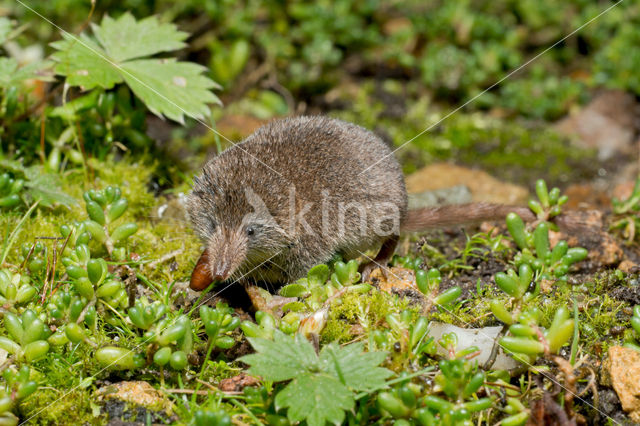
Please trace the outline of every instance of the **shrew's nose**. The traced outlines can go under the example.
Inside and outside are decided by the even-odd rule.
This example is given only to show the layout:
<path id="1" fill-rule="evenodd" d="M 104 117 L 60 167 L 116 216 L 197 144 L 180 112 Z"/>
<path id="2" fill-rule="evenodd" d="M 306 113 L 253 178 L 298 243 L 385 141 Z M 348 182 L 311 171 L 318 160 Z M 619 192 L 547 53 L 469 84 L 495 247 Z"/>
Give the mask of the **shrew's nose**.
<path id="1" fill-rule="evenodd" d="M 229 276 L 229 269 L 226 262 L 222 262 L 224 263 L 213 265 L 211 269 L 211 273 L 213 280 L 213 281 L 220 282 L 225 281 Z"/>

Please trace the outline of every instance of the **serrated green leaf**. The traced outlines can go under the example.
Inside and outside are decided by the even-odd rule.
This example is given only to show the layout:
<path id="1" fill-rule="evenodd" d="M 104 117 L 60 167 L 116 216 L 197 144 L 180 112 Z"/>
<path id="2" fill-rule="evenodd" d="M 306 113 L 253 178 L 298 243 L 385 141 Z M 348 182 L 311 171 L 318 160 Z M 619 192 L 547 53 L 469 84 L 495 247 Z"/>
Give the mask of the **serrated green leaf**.
<path id="1" fill-rule="evenodd" d="M 162 52 L 172 51 L 183 47 L 186 33 L 178 31 L 173 24 L 161 24 L 155 16 L 138 21 L 128 13 L 115 20 L 106 16 L 100 25 L 92 25 L 96 39 L 83 34 L 77 39 L 70 35 L 65 35 L 63 40 L 51 44 L 59 51 L 51 56 L 57 63 L 54 69 L 57 74 L 66 76 L 68 85 L 79 86 L 86 90 L 98 87 L 109 89 L 116 84 L 125 82 L 153 113 L 183 122 L 185 115 L 200 119 L 209 114 L 208 104 L 221 102 L 210 90 L 221 87 L 204 75 L 206 68 L 194 63 L 177 61 L 173 58 L 165 59 L 150 59 L 149 56 Z"/>
<path id="2" fill-rule="evenodd" d="M 356 343 L 341 347 L 334 343 L 324 346 L 320 354 L 320 359 L 322 366 L 322 370 L 327 372 L 339 379 L 345 386 L 355 391 L 367 391 L 379 388 L 383 386 L 386 379 L 393 375 L 393 372 L 385 368 L 379 367 L 380 363 L 386 358 L 386 352 L 364 352 L 364 347 L 362 343 Z"/>
<path id="3" fill-rule="evenodd" d="M 146 57 L 162 52 L 174 51 L 185 47 L 184 41 L 189 34 L 177 30 L 176 25 L 169 23 L 162 24 L 154 17 L 149 17 L 138 21 L 128 12 L 115 19 L 105 16 L 100 25 L 92 25 L 93 32 L 100 43 L 105 49 L 109 56 L 117 62 L 122 62 L 130 59 Z"/>
<path id="4" fill-rule="evenodd" d="M 218 87 L 214 82 L 202 74 L 206 69 L 202 66 L 197 64 L 184 62 L 177 62 L 173 59 L 144 59 L 126 62 L 122 65 L 125 80 L 134 92 L 147 106 L 154 113 L 158 115 L 165 115 L 169 118 L 182 123 L 185 115 L 201 119 L 209 113 L 207 103 L 220 103 L 219 99 L 209 90 Z"/>
<path id="5" fill-rule="evenodd" d="M 11 172 L 26 176 L 27 170 L 21 162 L 19 161 L 7 159 L 0 159 L 0 168 Z"/>
<path id="6" fill-rule="evenodd" d="M 299 422 L 305 419 L 309 426 L 324 426 L 327 422 L 341 425 L 345 416 L 345 411 L 353 409 L 355 402 L 352 394 L 348 389 L 332 376 L 324 374 L 316 374 L 306 373 L 300 375 L 293 380 L 281 391 L 277 395 L 275 399 L 276 407 L 288 407 L 287 416 L 291 422 Z"/>
<path id="7" fill-rule="evenodd" d="M 273 341 L 261 338 L 247 338 L 257 353 L 244 356 L 240 360 L 250 366 L 249 374 L 260 376 L 269 381 L 286 381 L 306 372 L 320 371 L 320 362 L 311 343 L 299 334 L 292 338 L 277 330 L 276 329 Z"/>
<path id="8" fill-rule="evenodd" d="M 40 200 L 40 205 L 49 207 L 56 203 L 68 206 L 76 203 L 76 199 L 63 192 L 60 188 L 60 177 L 56 174 L 44 172 L 42 166 L 37 166 L 25 167 L 21 162 L 14 160 L 2 159 L 0 162 L 0 170 L 7 170 L 18 176 L 23 176 L 26 180 L 25 187 L 30 195 L 34 200 Z"/>
<path id="9" fill-rule="evenodd" d="M 6 17 L 0 17 L 0 44 L 4 44 L 7 39 L 8 39 L 13 27 L 13 25 L 10 19 Z"/>
<path id="10" fill-rule="evenodd" d="M 79 86 L 86 90 L 98 87 L 108 89 L 113 88 L 115 84 L 121 83 L 123 79 L 119 71 L 110 61 L 103 49 L 97 45 L 94 40 L 83 34 L 77 40 L 71 35 L 63 34 L 63 40 L 52 43 L 53 47 L 59 50 L 51 56 L 57 63 L 54 68 L 55 73 L 66 76 L 66 83 L 72 86 Z"/>
<path id="11" fill-rule="evenodd" d="M 14 58 L 4 57 L 0 57 L 0 87 L 6 87 L 13 86 L 25 80 L 36 78 L 45 81 L 51 81 L 51 76 L 48 75 L 42 70 L 47 66 L 46 63 L 40 62 L 36 62 L 20 67 Z"/>
<path id="12" fill-rule="evenodd" d="M 29 180 L 24 184 L 29 190 L 30 195 L 36 200 L 40 200 L 41 206 L 49 207 L 56 203 L 69 206 L 77 202 L 76 200 L 60 189 L 58 176 L 54 174 L 50 174 L 40 173 L 31 180 Z"/>

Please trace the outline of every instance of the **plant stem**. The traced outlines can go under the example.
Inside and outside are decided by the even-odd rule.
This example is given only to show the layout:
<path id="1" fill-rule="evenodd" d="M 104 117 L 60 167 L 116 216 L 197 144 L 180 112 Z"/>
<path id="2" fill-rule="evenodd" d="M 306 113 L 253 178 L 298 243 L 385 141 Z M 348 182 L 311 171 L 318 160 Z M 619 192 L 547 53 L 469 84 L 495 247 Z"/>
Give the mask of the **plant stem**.
<path id="1" fill-rule="evenodd" d="M 210 340 L 205 358 L 202 365 L 201 370 L 198 376 L 198 382 L 202 381 L 202 379 L 203 375 L 206 370 L 207 362 L 214 346 L 214 339 L 210 337 L 209 340 Z M 200 389 L 200 384 L 199 382 L 196 386 L 196 390 Z"/>
<path id="2" fill-rule="evenodd" d="M 37 200 L 28 210 L 17 225 L 7 240 L 4 246 L 2 256 L 0 259 L 0 265 L 4 264 L 9 251 L 15 240 L 21 228 L 26 220 L 37 206 L 40 200 Z"/>

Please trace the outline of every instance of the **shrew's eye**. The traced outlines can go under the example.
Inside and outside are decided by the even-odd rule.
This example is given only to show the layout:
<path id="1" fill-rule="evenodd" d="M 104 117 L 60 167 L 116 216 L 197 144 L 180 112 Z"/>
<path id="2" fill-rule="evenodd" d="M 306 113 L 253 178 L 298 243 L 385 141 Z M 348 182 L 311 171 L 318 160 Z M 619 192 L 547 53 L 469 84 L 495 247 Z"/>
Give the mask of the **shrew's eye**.
<path id="1" fill-rule="evenodd" d="M 253 236 L 255 233 L 255 228 L 252 226 L 248 226 L 246 230 L 248 236 Z"/>

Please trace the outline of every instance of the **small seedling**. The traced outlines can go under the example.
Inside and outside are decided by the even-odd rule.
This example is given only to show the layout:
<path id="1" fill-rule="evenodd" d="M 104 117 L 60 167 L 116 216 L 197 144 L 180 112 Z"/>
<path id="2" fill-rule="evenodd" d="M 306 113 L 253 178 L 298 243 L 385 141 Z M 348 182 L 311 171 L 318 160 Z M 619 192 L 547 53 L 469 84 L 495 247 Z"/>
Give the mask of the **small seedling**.
<path id="1" fill-rule="evenodd" d="M 416 286 L 426 297 L 433 298 L 432 303 L 438 307 L 447 310 L 447 307 L 460 297 L 461 293 L 461 288 L 458 286 L 453 286 L 442 293 L 436 296 L 442 279 L 440 271 L 432 267 L 428 272 L 420 269 L 416 269 Z"/>
<path id="2" fill-rule="evenodd" d="M 550 191 L 548 191 L 546 183 L 543 179 L 536 180 L 535 189 L 538 200 L 529 200 L 528 206 L 536 215 L 540 221 L 548 221 L 554 217 L 562 213 L 561 206 L 565 204 L 568 200 L 568 196 L 564 195 L 561 195 L 559 188 L 555 187 Z"/>
<path id="3" fill-rule="evenodd" d="M 631 334 L 625 343 L 624 346 L 640 351 L 640 305 L 636 305 L 633 310 L 633 314 L 630 321 L 632 329 Z"/>
<path id="4" fill-rule="evenodd" d="M 2 376 L 5 381 L 4 387 L 0 387 L 0 424 L 7 425 L 18 425 L 19 419 L 10 411 L 19 403 L 37 390 L 37 383 L 29 378 L 31 373 L 29 366 L 24 365 L 18 370 L 12 367 L 5 369 Z"/>
<path id="5" fill-rule="evenodd" d="M 86 204 L 86 208 L 89 218 L 84 224 L 87 230 L 95 240 L 104 245 L 108 253 L 116 259 L 121 261 L 125 259 L 125 250 L 124 245 L 127 239 L 137 231 L 138 225 L 134 222 L 127 222 L 116 226 L 112 223 L 116 221 L 124 214 L 128 207 L 128 199 L 122 198 L 121 191 L 118 187 L 109 186 L 102 190 L 90 190 L 85 192 L 83 196 Z"/>
<path id="6" fill-rule="evenodd" d="M 517 359 L 528 365 L 535 362 L 536 358 L 543 355 L 557 354 L 560 348 L 567 343 L 573 334 L 575 324 L 574 319 L 570 318 L 570 311 L 562 306 L 556 311 L 552 322 L 548 328 L 540 326 L 541 316 L 540 310 L 536 308 L 529 309 L 519 315 L 518 322 L 510 325 L 509 334 L 500 340 L 500 345 Z"/>
<path id="7" fill-rule="evenodd" d="M 10 353 L 18 360 L 25 360 L 28 362 L 32 362 L 45 356 L 49 350 L 49 344 L 46 339 L 51 335 L 51 331 L 33 310 L 27 309 L 19 316 L 11 312 L 5 312 L 4 317 L 4 326 L 8 333 L 9 337 L 0 336 L 0 347 Z"/>
<path id="8" fill-rule="evenodd" d="M 235 343 L 235 339 L 230 335 L 240 324 L 240 319 L 233 316 L 233 310 L 223 303 L 218 303 L 214 309 L 204 306 L 200 307 L 200 316 L 210 343 L 210 349 L 214 347 L 222 349 L 230 349 Z"/>
<path id="9" fill-rule="evenodd" d="M 299 315 L 292 313 L 286 315 L 278 321 L 270 314 L 262 311 L 257 311 L 255 315 L 256 322 L 246 320 L 241 322 L 240 326 L 246 337 L 259 337 L 265 339 L 272 339 L 276 330 L 279 330 L 288 335 L 293 335 L 298 331 L 301 320 Z"/>
<path id="10" fill-rule="evenodd" d="M 13 273 L 8 269 L 0 269 L 0 305 L 6 309 L 15 309 L 20 305 L 26 305 L 37 295 L 37 291 L 35 287 L 31 285 L 31 281 L 29 276 L 17 273 Z"/>
<path id="11" fill-rule="evenodd" d="M 637 230 L 640 226 L 640 176 L 636 181 L 631 195 L 625 200 L 612 199 L 613 212 L 619 218 L 611 224 L 611 229 L 620 231 L 627 244 L 631 244 L 636 238 L 638 234 Z"/>

